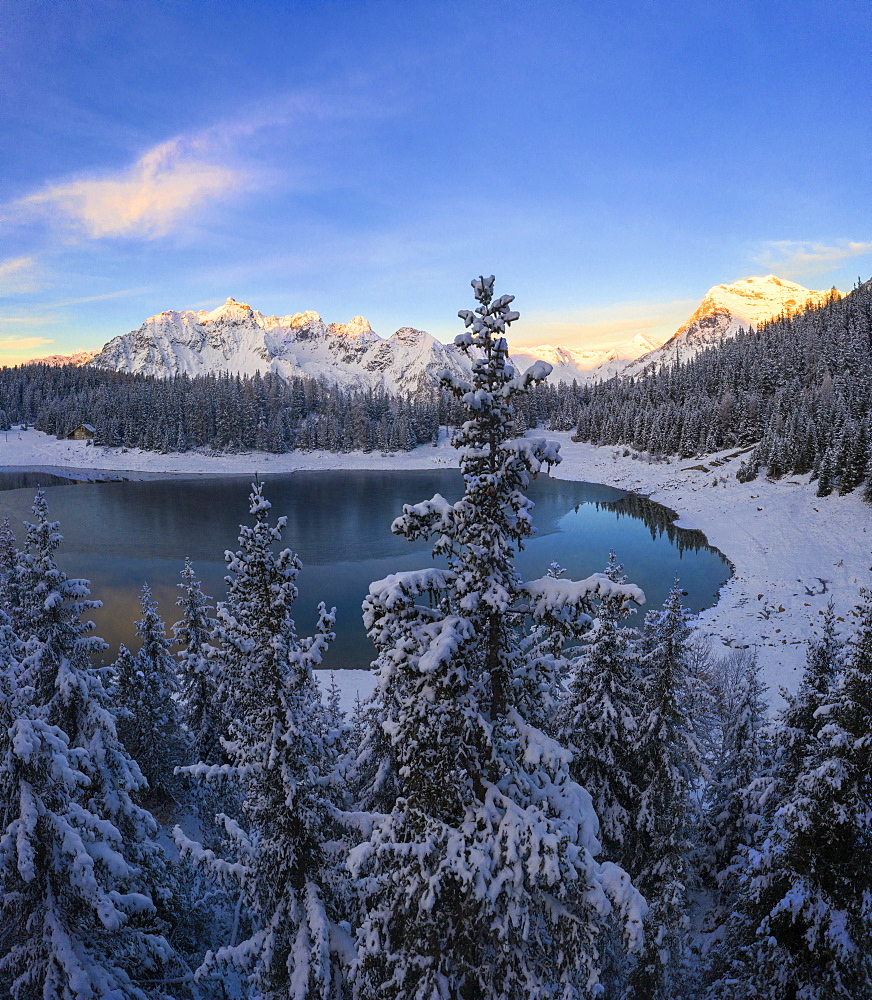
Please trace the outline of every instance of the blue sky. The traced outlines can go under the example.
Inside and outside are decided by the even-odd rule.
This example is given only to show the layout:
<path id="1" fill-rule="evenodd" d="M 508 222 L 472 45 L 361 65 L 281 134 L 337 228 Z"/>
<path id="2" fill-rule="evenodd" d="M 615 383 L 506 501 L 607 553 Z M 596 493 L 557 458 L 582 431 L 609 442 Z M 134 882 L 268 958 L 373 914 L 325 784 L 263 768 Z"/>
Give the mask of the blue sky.
<path id="1" fill-rule="evenodd" d="M 872 145 L 868 51 L 872 12 L 867 0 L 674 2 L 670 0 L 442 2 L 171 2 L 7 0 L 0 13 L 0 363 L 99 346 L 165 308 L 211 308 L 230 296 L 280 315 L 314 308 L 329 322 L 364 314 L 382 336 L 412 324 L 446 340 L 461 329 L 455 312 L 470 303 L 469 278 L 495 272 L 498 290 L 514 292 L 521 315 L 514 342 L 606 343 L 640 331 L 671 332 L 713 284 L 771 271 L 814 288 L 849 287 L 872 274 Z"/>

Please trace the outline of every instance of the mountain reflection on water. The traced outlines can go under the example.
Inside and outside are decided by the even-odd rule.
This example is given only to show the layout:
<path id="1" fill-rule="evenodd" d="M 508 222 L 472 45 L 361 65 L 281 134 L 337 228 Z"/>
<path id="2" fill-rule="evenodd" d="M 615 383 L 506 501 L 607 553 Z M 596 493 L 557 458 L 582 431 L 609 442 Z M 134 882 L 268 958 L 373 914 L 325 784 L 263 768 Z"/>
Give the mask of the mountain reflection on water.
<path id="1" fill-rule="evenodd" d="M 176 619 L 179 575 L 185 555 L 191 558 L 206 593 L 220 599 L 225 593 L 223 551 L 236 548 L 239 523 L 247 521 L 250 476 L 206 477 L 77 485 L 49 485 L 43 479 L 52 520 L 59 520 L 64 538 L 57 560 L 68 575 L 91 580 L 92 596 L 105 604 L 93 614 L 98 633 L 111 645 L 106 658 L 113 658 L 120 642 L 137 649 L 134 623 L 139 615 L 138 596 L 143 583 L 149 583 L 168 628 Z M 417 503 L 439 493 L 453 501 L 463 493 L 458 470 L 436 469 L 404 472 L 319 471 L 262 477 L 275 515 L 288 518 L 283 543 L 297 552 L 302 562 L 295 616 L 300 636 L 312 631 L 318 601 L 337 606 L 337 638 L 324 665 L 333 669 L 367 666 L 375 654 L 362 626 L 360 606 L 370 582 L 400 571 L 429 565 L 431 544 L 391 534 L 390 525 L 405 503 Z M 529 489 L 537 532 L 516 559 L 523 578 L 541 577 L 555 560 L 576 580 L 603 569 L 613 547 L 629 579 L 643 588 L 651 608 L 662 603 L 675 577 L 680 578 L 692 611 L 710 605 L 730 573 L 728 562 L 699 532 L 674 527 L 674 514 L 649 500 L 609 487 L 541 476 Z M 8 516 L 21 544 L 25 535 L 20 523 L 31 518 L 33 483 L 0 492 L 0 518 Z"/>

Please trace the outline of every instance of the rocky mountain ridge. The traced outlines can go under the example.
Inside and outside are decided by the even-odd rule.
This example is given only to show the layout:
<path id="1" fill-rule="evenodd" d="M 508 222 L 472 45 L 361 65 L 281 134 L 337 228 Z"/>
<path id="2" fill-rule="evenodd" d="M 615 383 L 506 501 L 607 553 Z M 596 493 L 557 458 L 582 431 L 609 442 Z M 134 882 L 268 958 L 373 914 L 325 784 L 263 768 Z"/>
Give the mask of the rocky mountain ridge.
<path id="1" fill-rule="evenodd" d="M 242 375 L 273 372 L 285 378 L 304 375 L 349 388 L 408 392 L 438 384 L 438 373 L 446 369 L 459 378 L 470 372 L 470 358 L 453 345 L 445 345 L 424 331 L 405 326 L 386 338 L 378 336 L 364 317 L 356 316 L 347 323 L 327 323 L 313 311 L 267 317 L 247 304 L 230 298 L 212 311 L 165 311 L 149 318 L 139 329 L 115 338 L 86 363 L 92 366 L 162 377 L 226 372 Z M 696 310 L 665 344 L 640 333 L 615 349 L 591 350 L 545 345 L 512 353 L 513 361 L 521 371 L 540 358 L 553 366 L 552 382 L 605 380 L 616 375 L 636 375 L 650 367 L 685 359 L 725 337 L 783 313 L 823 303 L 832 292 L 814 291 L 769 274 L 711 288 Z"/>
<path id="2" fill-rule="evenodd" d="M 447 368 L 460 377 L 467 369 L 453 348 L 446 347 L 426 332 L 405 326 L 385 340 L 373 332 L 368 321 L 359 315 L 346 324 L 326 324 L 318 314 L 310 311 L 279 317 L 265 315 L 229 297 L 221 307 L 211 311 L 167 311 L 149 318 L 139 329 L 115 338 L 89 363 L 93 366 L 164 377 L 180 374 L 194 375 L 221 372 L 243 375 L 273 372 L 285 378 L 296 376 L 314 377 L 352 389 L 384 388 L 393 391 L 411 391 L 437 382 L 437 371 Z"/>

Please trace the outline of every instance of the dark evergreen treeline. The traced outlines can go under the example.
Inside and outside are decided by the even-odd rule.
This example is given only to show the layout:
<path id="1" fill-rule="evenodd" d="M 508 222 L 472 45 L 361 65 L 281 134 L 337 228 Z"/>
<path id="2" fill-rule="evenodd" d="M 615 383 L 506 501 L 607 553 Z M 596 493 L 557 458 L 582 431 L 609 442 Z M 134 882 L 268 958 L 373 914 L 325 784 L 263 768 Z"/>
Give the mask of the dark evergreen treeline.
<path id="1" fill-rule="evenodd" d="M 739 475 L 751 480 L 760 470 L 774 479 L 789 473 L 810 473 L 819 479 L 819 495 L 850 492 L 866 481 L 865 495 L 872 500 L 872 281 L 866 281 L 842 299 L 833 299 L 822 307 L 772 321 L 756 331 L 746 331 L 687 360 L 632 379 L 617 379 L 576 390 L 579 406 L 575 439 L 602 445 L 622 444 L 652 455 L 677 455 L 685 458 L 730 448 L 753 447 Z"/>
<path id="2" fill-rule="evenodd" d="M 448 397 L 438 388 L 406 397 L 379 391 L 345 390 L 303 377 L 286 380 L 271 374 L 248 377 L 220 374 L 165 379 L 73 366 L 31 365 L 0 369 L 0 428 L 23 423 L 59 437 L 69 436 L 81 423 L 93 425 L 95 444 L 168 452 L 204 447 L 224 451 L 260 450 L 280 453 L 295 449 L 356 450 L 407 450 L 436 438 L 440 424 L 449 423 L 451 404 Z"/>

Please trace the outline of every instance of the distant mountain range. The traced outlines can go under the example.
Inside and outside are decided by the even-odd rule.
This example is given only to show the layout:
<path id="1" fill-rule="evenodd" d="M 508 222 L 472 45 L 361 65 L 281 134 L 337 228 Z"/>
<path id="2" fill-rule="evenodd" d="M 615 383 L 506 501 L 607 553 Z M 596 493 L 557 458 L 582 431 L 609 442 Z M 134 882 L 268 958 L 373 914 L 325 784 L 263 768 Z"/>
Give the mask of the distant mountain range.
<path id="1" fill-rule="evenodd" d="M 149 318 L 139 329 L 113 339 L 99 352 L 39 359 L 48 364 L 73 363 L 162 377 L 225 372 L 243 375 L 271 371 L 284 377 L 309 376 L 348 388 L 380 388 L 405 393 L 436 384 L 441 369 L 462 377 L 470 369 L 470 359 L 453 345 L 444 345 L 424 331 L 405 326 L 386 339 L 377 335 L 364 317 L 356 317 L 346 324 L 326 324 L 315 311 L 279 317 L 265 315 L 229 297 L 223 305 L 212 311 L 166 311 Z M 690 356 L 745 327 L 825 301 L 831 291 L 813 291 L 770 274 L 712 287 L 690 318 L 664 343 L 638 334 L 616 349 L 588 351 L 548 345 L 512 354 L 515 365 L 522 370 L 539 358 L 553 364 L 553 382 L 588 382 L 637 373 Z"/>
<path id="2" fill-rule="evenodd" d="M 64 355 L 56 354 L 23 362 L 27 365 L 38 364 L 59 367 L 67 365 L 75 365 L 80 366 L 85 364 L 101 352 L 94 350 L 92 351 L 82 351 L 69 355 Z"/>

